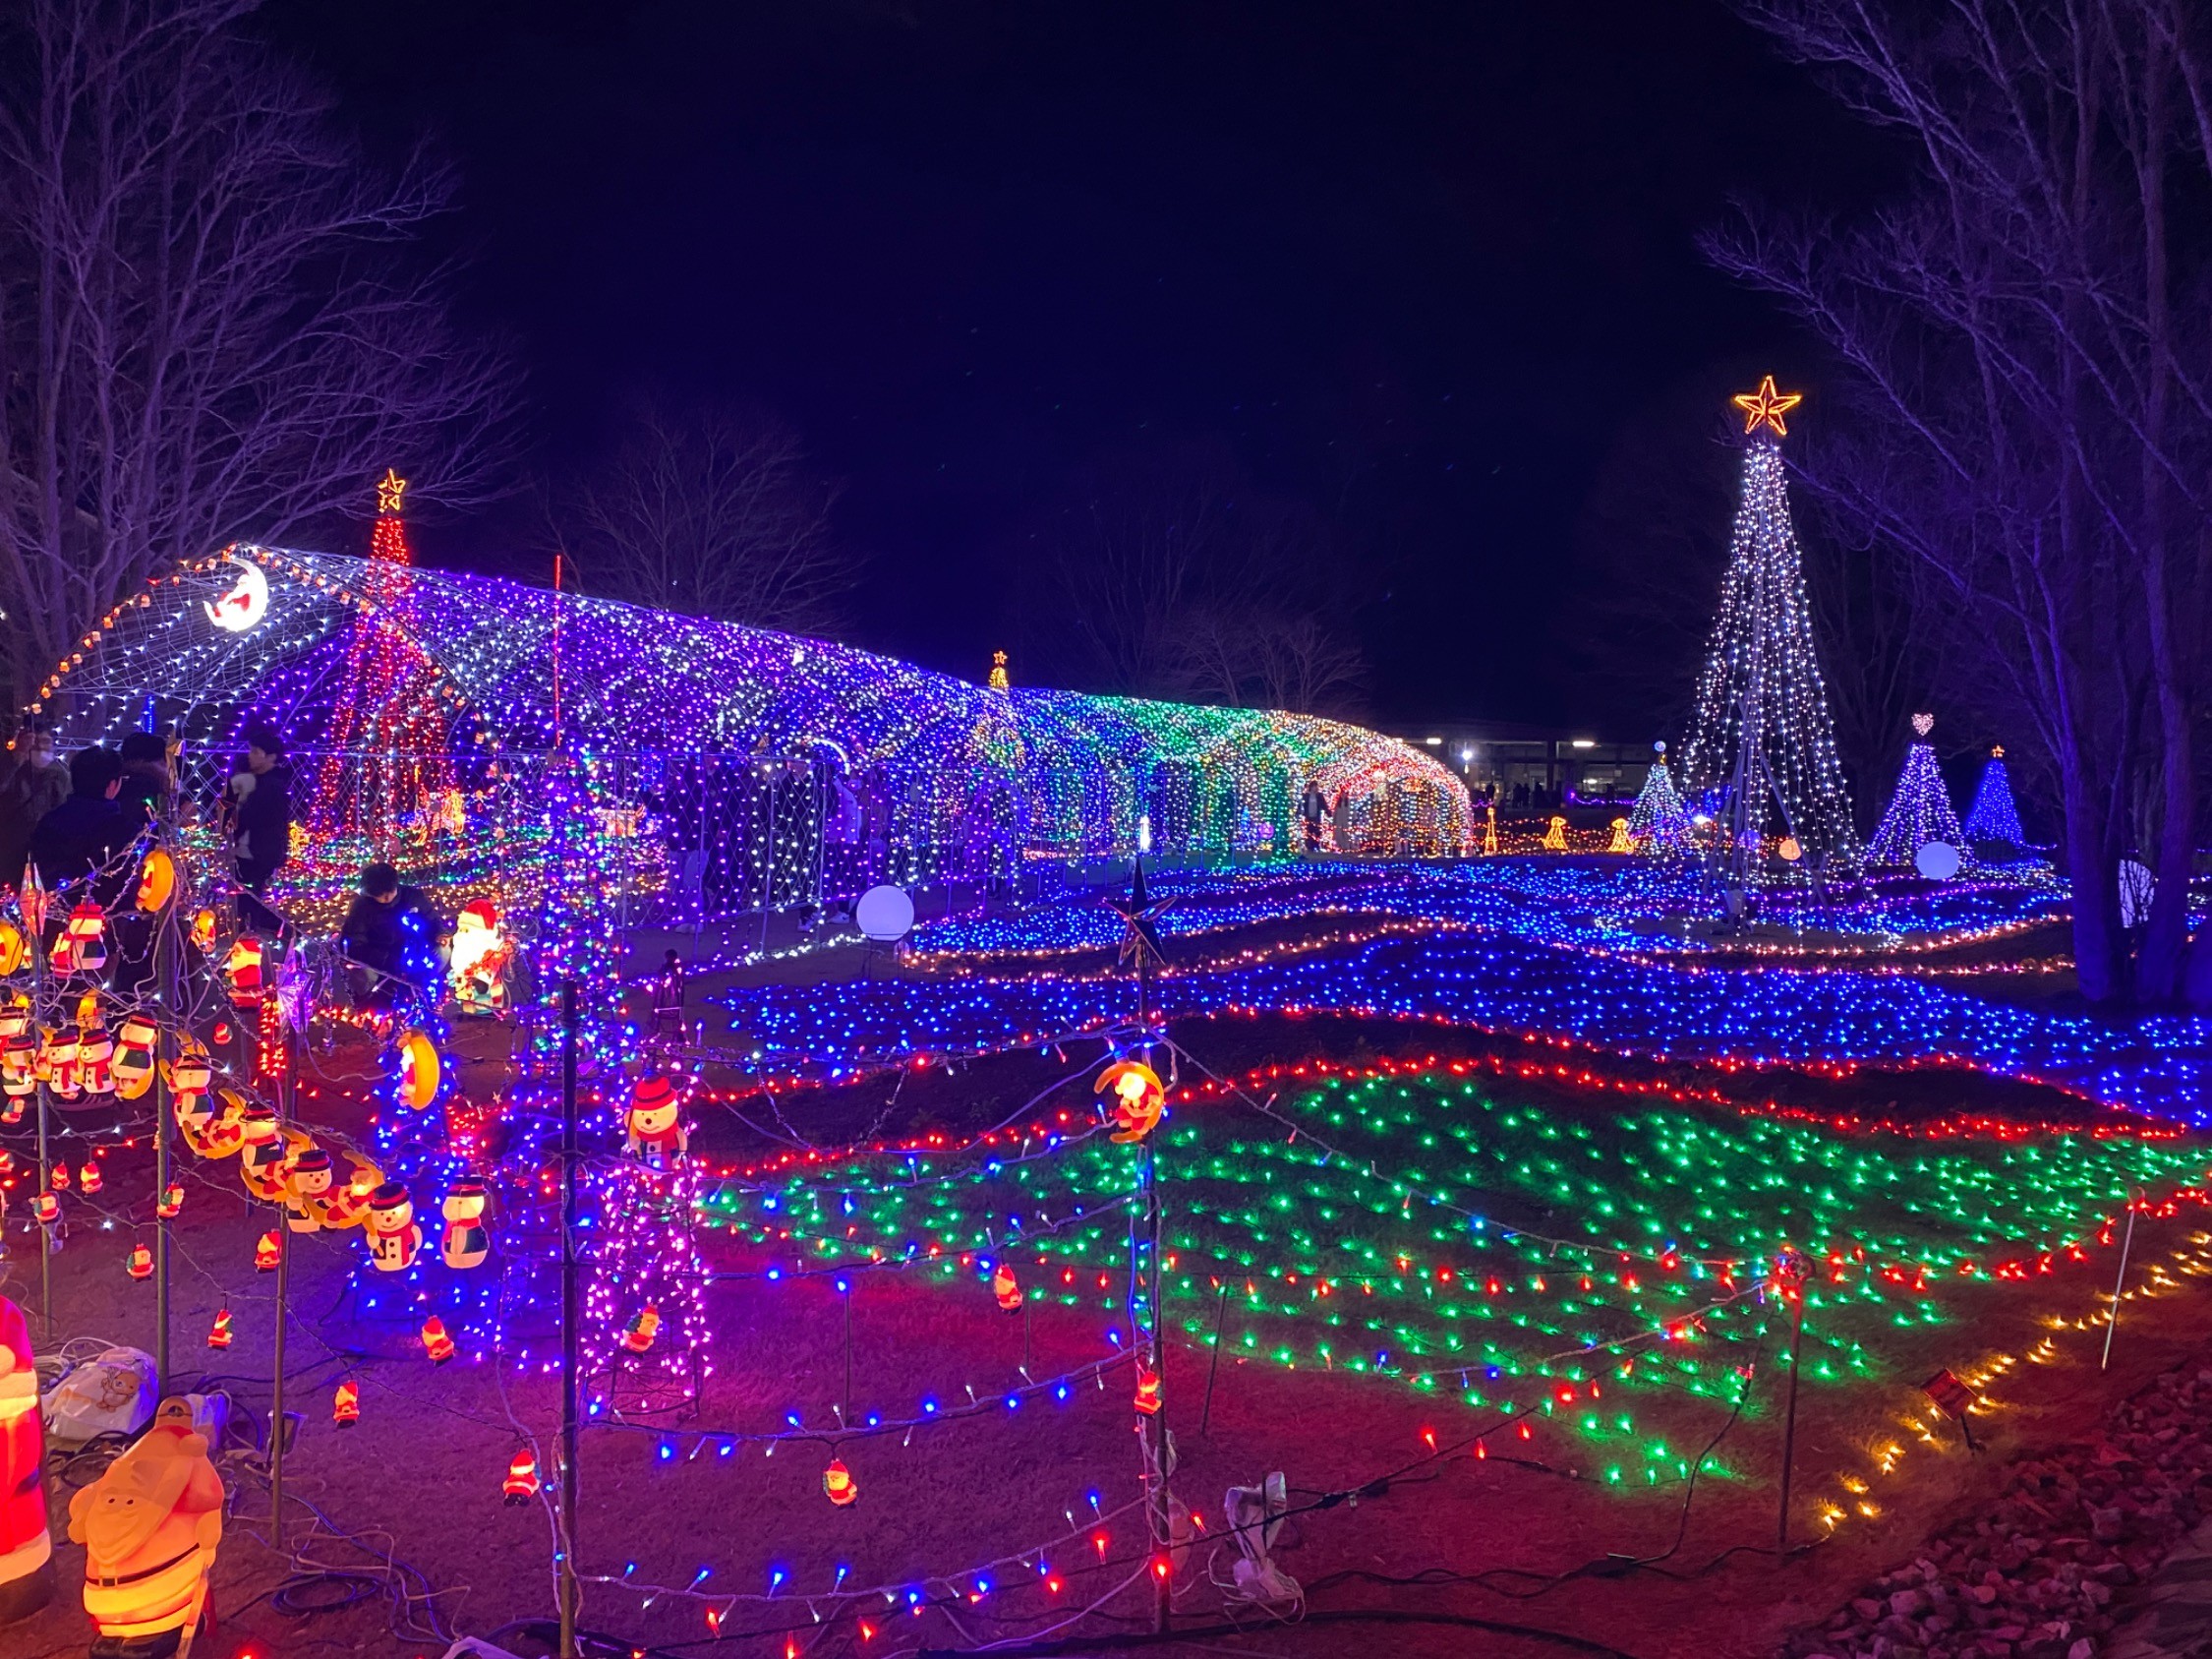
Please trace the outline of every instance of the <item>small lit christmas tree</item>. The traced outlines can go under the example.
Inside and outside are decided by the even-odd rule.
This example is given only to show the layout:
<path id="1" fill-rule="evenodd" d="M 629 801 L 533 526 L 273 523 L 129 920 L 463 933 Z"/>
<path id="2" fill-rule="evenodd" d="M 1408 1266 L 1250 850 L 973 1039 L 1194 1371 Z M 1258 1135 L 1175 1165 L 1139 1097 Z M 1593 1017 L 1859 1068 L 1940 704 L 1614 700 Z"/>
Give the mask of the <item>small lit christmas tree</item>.
<path id="1" fill-rule="evenodd" d="M 1741 876 L 1751 874 L 1754 853 L 1793 837 L 1806 860 L 1834 871 L 1856 866 L 1859 851 L 1813 636 L 1800 549 L 1791 522 L 1778 440 L 1787 433 L 1782 418 L 1802 397 L 1778 392 L 1770 375 L 1758 390 L 1733 399 L 1745 416 L 1746 447 L 1741 501 L 1732 533 L 1731 552 L 1684 758 L 1682 789 L 1692 800 L 1717 795 L 1722 840 Z"/>
<path id="2" fill-rule="evenodd" d="M 1678 852 L 1684 847 L 1690 827 L 1689 816 L 1675 788 L 1664 759 L 1664 741 L 1655 743 L 1655 757 L 1628 820 L 1627 838 L 1633 851 L 1651 855 Z"/>
<path id="3" fill-rule="evenodd" d="M 2004 758 L 2002 745 L 1994 747 L 1983 771 L 1963 827 L 1969 844 L 2000 843 L 2015 848 L 2025 848 L 2026 842 Z"/>
<path id="4" fill-rule="evenodd" d="M 1868 848 L 1868 860 L 1875 864 L 1913 867 L 1921 847 L 1941 842 L 1964 854 L 1965 837 L 1941 776 L 1932 744 L 1919 741 L 1910 746 L 1895 792 Z M 1924 740 L 1932 729 L 1935 717 L 1927 714 L 1913 715 L 1914 730 Z"/>

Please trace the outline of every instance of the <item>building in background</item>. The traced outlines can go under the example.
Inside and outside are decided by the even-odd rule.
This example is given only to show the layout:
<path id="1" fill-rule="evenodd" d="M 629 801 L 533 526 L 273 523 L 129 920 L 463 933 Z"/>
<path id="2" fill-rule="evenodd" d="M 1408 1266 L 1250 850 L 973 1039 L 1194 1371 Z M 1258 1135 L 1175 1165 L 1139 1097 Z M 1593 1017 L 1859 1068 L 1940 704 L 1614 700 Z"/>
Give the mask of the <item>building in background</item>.
<path id="1" fill-rule="evenodd" d="M 1398 725 L 1391 732 L 1445 764 L 1479 799 L 1491 790 L 1503 809 L 1512 807 L 1525 790 L 1530 802 L 1541 790 L 1544 801 L 1605 803 L 1632 801 L 1640 791 L 1655 755 L 1650 740 L 1623 741 L 1586 730 L 1561 729 L 1490 720 L 1449 720 L 1423 725 Z"/>

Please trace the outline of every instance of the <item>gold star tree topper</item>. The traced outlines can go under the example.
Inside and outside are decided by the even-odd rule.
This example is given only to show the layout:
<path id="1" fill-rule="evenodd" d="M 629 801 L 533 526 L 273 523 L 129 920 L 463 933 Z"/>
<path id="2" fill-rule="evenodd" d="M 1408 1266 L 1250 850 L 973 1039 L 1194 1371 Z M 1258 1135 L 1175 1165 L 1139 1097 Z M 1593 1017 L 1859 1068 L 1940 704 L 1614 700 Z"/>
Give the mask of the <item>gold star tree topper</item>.
<path id="1" fill-rule="evenodd" d="M 1782 417 L 1804 400 L 1802 394 L 1778 392 L 1774 376 L 1767 375 L 1756 391 L 1733 395 L 1731 402 L 1745 413 L 1745 434 L 1753 434 L 1763 425 L 1771 426 L 1776 437 L 1786 437 L 1786 427 Z"/>
<path id="2" fill-rule="evenodd" d="M 408 481 L 397 477 L 395 469 L 387 467 L 387 472 L 376 486 L 378 498 L 378 509 L 381 514 L 396 515 L 401 511 L 401 500 Z"/>

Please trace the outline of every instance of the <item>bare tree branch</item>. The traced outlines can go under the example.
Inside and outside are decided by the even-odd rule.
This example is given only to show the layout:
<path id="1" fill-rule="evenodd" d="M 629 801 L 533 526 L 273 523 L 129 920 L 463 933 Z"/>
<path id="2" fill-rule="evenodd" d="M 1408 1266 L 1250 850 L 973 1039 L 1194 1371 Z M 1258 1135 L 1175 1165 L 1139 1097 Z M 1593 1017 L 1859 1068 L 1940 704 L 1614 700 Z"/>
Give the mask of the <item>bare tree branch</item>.
<path id="1" fill-rule="evenodd" d="M 327 98 L 240 31 L 253 0 L 25 0 L 0 22 L 0 586 L 18 687 L 34 684 L 99 613 L 164 563 L 242 536 L 271 541 L 333 512 L 360 512 L 369 481 L 390 464 L 411 477 L 415 500 L 464 508 L 492 498 L 509 458 L 516 382 L 501 351 L 458 334 L 443 303 L 449 272 L 410 261 L 416 233 L 451 202 L 451 178 L 419 154 L 392 177 L 379 177 L 331 127 Z"/>

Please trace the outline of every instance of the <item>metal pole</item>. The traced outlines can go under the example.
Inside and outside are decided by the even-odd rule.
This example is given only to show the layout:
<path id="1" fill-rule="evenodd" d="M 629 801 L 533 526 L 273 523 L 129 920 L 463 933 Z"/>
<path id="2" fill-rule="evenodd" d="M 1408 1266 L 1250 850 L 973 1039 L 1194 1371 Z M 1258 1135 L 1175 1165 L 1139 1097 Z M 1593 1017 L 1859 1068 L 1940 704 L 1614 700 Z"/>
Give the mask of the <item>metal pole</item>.
<path id="1" fill-rule="evenodd" d="M 1201 1414 L 1200 1435 L 1205 1437 L 1210 1421 L 1210 1405 L 1216 1376 L 1230 1284 L 1224 1280 L 1217 1305 L 1217 1317 Z"/>
<path id="2" fill-rule="evenodd" d="M 284 1548 L 283 1468 L 285 1442 L 285 1353 L 289 1304 L 290 1231 L 280 1202 L 273 1206 L 277 1253 L 270 1443 L 271 1547 L 280 1554 Z M 289 1032 L 281 1036 L 276 1051 L 277 1074 L 272 1081 L 280 1140 L 290 1115 L 290 1081 L 292 1062 Z M 264 973 L 262 995 L 265 1003 L 275 999 L 276 971 Z"/>
<path id="3" fill-rule="evenodd" d="M 170 1224 L 165 1213 L 170 1175 L 169 1122 L 171 1105 L 164 1066 L 170 1057 L 167 1021 L 174 1016 L 178 999 L 172 982 L 175 959 L 171 946 L 171 925 L 184 897 L 173 888 L 168 905 L 153 918 L 152 978 L 159 1017 L 155 1022 L 153 1099 L 156 1214 L 154 1250 L 156 1308 L 156 1398 L 167 1397 L 171 1376 L 171 1322 Z"/>
<path id="4" fill-rule="evenodd" d="M 581 1596 L 575 1560 L 577 1547 L 579 1314 L 577 1262 L 578 1134 L 577 1065 L 578 996 L 576 980 L 567 978 L 561 984 L 562 1050 L 561 1054 L 562 1158 L 561 1235 L 561 1302 L 562 1383 L 560 1431 L 559 1556 L 559 1659 L 577 1659 L 577 1624 Z"/>
<path id="5" fill-rule="evenodd" d="M 844 1310 L 844 1384 L 841 1422 L 849 1428 L 851 1415 L 851 1381 L 852 1359 L 851 1327 L 851 1291 L 849 1279 L 843 1292 Z"/>
<path id="6" fill-rule="evenodd" d="M 2128 1203 L 2127 1219 L 2112 1301 L 2112 1310 L 2100 1364 L 2101 1371 L 2108 1367 L 2120 1309 L 2137 1208 L 2136 1199 L 2131 1195 Z"/>
<path id="7" fill-rule="evenodd" d="M 40 887 L 36 926 L 29 928 L 32 968 L 32 1023 L 43 1042 L 43 1019 L 46 1009 L 46 924 L 52 909 L 51 898 Z M 34 1082 L 40 1197 L 53 1194 L 49 1130 L 49 1088 L 44 1078 Z M 57 1222 L 39 1224 L 41 1310 L 44 1339 L 49 1346 L 54 1340 L 51 1272 L 54 1228 Z"/>
<path id="8" fill-rule="evenodd" d="M 1801 1283 L 1796 1290 L 1781 1457 L 1780 1493 L 1777 1516 L 1777 1557 L 1786 1553 L 1788 1546 L 1789 1510 L 1801 1347 L 1804 1323 L 1804 1288 Z"/>

